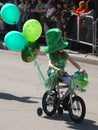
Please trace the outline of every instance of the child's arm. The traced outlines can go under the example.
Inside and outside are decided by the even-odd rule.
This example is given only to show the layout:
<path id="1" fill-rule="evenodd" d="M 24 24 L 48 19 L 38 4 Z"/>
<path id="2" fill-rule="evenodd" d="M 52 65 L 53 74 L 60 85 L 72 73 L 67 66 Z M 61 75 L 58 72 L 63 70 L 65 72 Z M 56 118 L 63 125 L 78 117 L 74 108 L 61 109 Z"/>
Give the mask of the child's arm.
<path id="1" fill-rule="evenodd" d="M 80 72 L 84 72 L 85 74 L 85 70 L 82 68 L 81 67 L 73 58 L 69 56 L 68 59 L 77 69 L 79 69 Z"/>
<path id="2" fill-rule="evenodd" d="M 61 74 L 65 71 L 57 67 L 52 64 L 51 60 L 49 60 L 49 67 L 54 70 L 57 71 L 59 71 Z"/>

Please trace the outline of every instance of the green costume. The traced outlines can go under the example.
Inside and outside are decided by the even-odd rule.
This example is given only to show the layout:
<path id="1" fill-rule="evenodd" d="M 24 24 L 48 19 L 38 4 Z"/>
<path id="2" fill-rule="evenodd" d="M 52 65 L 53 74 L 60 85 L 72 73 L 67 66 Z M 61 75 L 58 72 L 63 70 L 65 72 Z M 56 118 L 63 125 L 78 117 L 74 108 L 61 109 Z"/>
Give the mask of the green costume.
<path id="1" fill-rule="evenodd" d="M 53 29 L 49 29 L 46 34 L 46 37 L 47 45 L 44 49 L 46 53 L 53 53 L 63 49 L 67 47 L 68 46 L 68 42 L 64 42 L 62 39 L 62 31 L 60 29 L 56 28 L 51 28 Z"/>
<path id="2" fill-rule="evenodd" d="M 49 60 L 51 60 L 53 65 L 56 66 L 56 67 L 64 70 L 65 67 L 67 63 L 67 59 L 69 55 L 68 54 L 67 52 L 62 52 L 64 53 L 59 53 L 59 56 L 58 57 L 54 57 L 54 55 L 53 54 L 49 54 Z M 52 70 L 50 69 L 52 68 L 48 68 L 48 71 Z"/>
<path id="3" fill-rule="evenodd" d="M 64 42 L 62 39 L 62 31 L 57 28 L 52 28 L 54 29 L 49 29 L 46 34 L 47 46 L 44 48 L 45 52 L 49 54 L 49 60 L 51 60 L 52 64 L 56 67 L 64 70 L 64 67 L 65 69 L 67 59 L 69 56 L 67 52 L 61 52 L 59 51 L 67 47 L 68 46 L 68 42 Z M 61 75 L 63 76 L 58 75 L 62 78 L 63 83 L 66 83 L 67 85 L 71 85 L 71 82 L 73 87 L 74 89 L 78 84 L 79 82 L 79 87 L 80 85 L 82 91 L 86 91 L 88 83 L 88 76 L 86 73 L 85 75 L 80 73 L 79 71 L 78 76 L 75 76 L 78 74 L 75 74 L 73 78 L 74 78 L 72 83 L 72 81 L 71 81 L 70 76 L 64 75 L 66 76 Z M 52 89 L 53 88 L 57 85 L 58 81 L 58 77 L 56 72 L 50 68 L 48 68 L 48 73 L 50 77 L 47 78 L 45 84 L 45 85 L 48 89 Z M 57 55 L 55 54 L 58 53 Z"/>
<path id="4" fill-rule="evenodd" d="M 68 42 L 64 42 L 62 39 L 62 31 L 60 29 L 56 28 L 51 28 L 53 29 L 49 29 L 46 34 L 47 45 L 44 49 L 46 53 L 49 53 L 49 60 L 51 60 L 53 65 L 61 69 L 64 69 L 65 68 L 67 59 L 69 55 L 67 54 L 69 53 L 63 52 L 59 52 L 58 56 L 56 58 L 53 53 L 58 52 L 58 51 L 63 49 L 67 47 L 68 46 Z M 51 74 L 51 76 L 47 79 L 46 80 L 46 86 L 50 87 L 51 88 L 55 87 L 55 85 L 56 85 L 58 81 L 57 79 L 58 79 L 57 75 L 54 70 L 53 70 L 50 68 L 48 68 L 48 72 L 52 73 Z"/>
<path id="5" fill-rule="evenodd" d="M 64 42 L 62 39 L 62 31 L 60 29 L 56 28 L 51 28 L 53 29 L 49 29 L 46 34 L 47 45 L 49 45 L 44 48 L 44 49 L 46 53 L 49 53 L 49 58 L 52 62 L 53 65 L 59 68 L 64 69 L 64 68 L 66 65 L 66 59 L 68 58 L 68 54 L 66 52 L 60 53 L 58 57 L 54 57 L 53 53 L 63 49 L 67 47 L 68 46 L 68 42 Z"/>

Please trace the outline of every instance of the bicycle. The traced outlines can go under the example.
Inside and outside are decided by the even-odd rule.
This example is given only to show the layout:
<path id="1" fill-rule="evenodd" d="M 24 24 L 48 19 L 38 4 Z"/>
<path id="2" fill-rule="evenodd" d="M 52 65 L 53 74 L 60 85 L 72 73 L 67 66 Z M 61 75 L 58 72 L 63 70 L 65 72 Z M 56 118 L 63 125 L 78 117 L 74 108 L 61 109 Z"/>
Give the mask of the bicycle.
<path id="1" fill-rule="evenodd" d="M 75 91 L 78 90 L 82 90 L 83 92 L 83 88 L 80 87 L 80 82 L 78 83 L 77 81 L 77 84 L 75 83 L 76 79 L 79 81 L 79 75 L 81 78 L 81 74 L 80 76 L 79 72 L 75 72 L 74 75 L 71 75 L 67 74 L 68 77 L 69 75 L 71 82 L 71 84 L 69 85 L 64 84 L 62 80 L 61 82 L 59 78 L 58 77 L 58 82 L 55 87 L 51 89 L 46 91 L 43 96 L 42 99 L 42 108 L 38 108 L 37 113 L 40 117 L 41 116 L 43 111 L 44 111 L 47 116 L 51 116 L 55 114 L 57 110 L 60 115 L 63 114 L 63 110 L 67 111 L 69 112 L 69 116 L 72 121 L 76 123 L 80 123 L 84 119 L 86 112 L 86 106 L 84 101 L 81 97 L 77 95 Z M 78 75 L 78 78 L 75 76 Z M 87 79 L 87 74 L 86 77 Z M 87 83 L 86 86 L 87 88 Z M 82 79 L 83 81 L 83 78 Z M 85 89 L 86 91 L 86 88 Z M 65 90 L 67 91 L 64 91 Z"/>

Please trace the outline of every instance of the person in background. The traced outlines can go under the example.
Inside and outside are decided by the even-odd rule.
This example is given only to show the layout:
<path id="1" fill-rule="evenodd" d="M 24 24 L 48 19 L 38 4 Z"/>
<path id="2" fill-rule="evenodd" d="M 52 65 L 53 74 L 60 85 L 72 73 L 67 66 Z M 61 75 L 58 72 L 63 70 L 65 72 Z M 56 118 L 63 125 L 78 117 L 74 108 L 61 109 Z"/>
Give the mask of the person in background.
<path id="1" fill-rule="evenodd" d="M 43 3 L 43 0 L 37 0 L 37 4 L 35 8 L 31 10 L 32 12 L 32 14 L 35 18 L 36 19 L 39 21 L 40 21 L 41 14 L 43 13 L 43 10 L 45 6 L 45 3 Z"/>
<path id="2" fill-rule="evenodd" d="M 81 15 L 81 13 L 87 13 L 88 11 L 87 3 L 83 0 L 79 2 L 79 6 L 76 10 L 75 9 L 73 13 L 78 14 L 76 15 Z"/>
<path id="3" fill-rule="evenodd" d="M 76 15 L 75 17 L 75 15 L 71 15 L 71 11 L 73 11 L 69 9 L 66 2 L 64 2 L 63 5 L 63 10 L 61 14 L 61 21 L 62 29 L 64 40 L 66 39 L 66 34 L 69 38 L 70 37 L 72 33 L 72 35 L 75 34 L 74 30 L 75 26 L 74 28 L 75 24 Z"/>
<path id="4" fill-rule="evenodd" d="M 54 2 L 50 2 L 48 3 L 47 4 L 47 8 L 46 12 L 41 18 L 42 22 L 43 20 L 44 29 L 44 33 L 46 33 L 46 32 L 49 28 L 53 28 L 53 26 L 51 22 L 51 18 L 54 14 L 56 11 L 56 7 L 54 6 Z"/>
<path id="5" fill-rule="evenodd" d="M 24 0 L 24 6 L 22 19 L 22 23 L 24 24 L 29 18 L 28 19 L 29 14 L 28 14 L 27 10 L 29 10 L 30 6 L 30 0 Z"/>
<path id="6" fill-rule="evenodd" d="M 61 20 L 61 16 L 63 9 L 63 2 L 62 1 L 58 1 L 56 6 L 56 10 L 54 14 L 51 18 L 50 21 L 51 19 L 51 25 L 52 23 L 54 28 L 55 27 L 61 29 L 62 27 Z"/>
<path id="7" fill-rule="evenodd" d="M 89 12 L 83 13 L 82 12 L 80 16 L 82 17 L 91 16 L 94 18 L 95 21 L 96 17 L 96 12 L 94 8 L 96 8 L 94 6 L 94 2 L 87 1 L 87 5 L 88 11 Z"/>
<path id="8" fill-rule="evenodd" d="M 35 17 L 33 13 L 33 11 L 35 8 L 37 4 L 37 0 L 31 0 L 30 7 L 31 8 L 27 9 L 28 17 L 28 19 L 34 19 Z"/>
<path id="9" fill-rule="evenodd" d="M 17 26 L 19 32 L 22 32 L 22 28 L 23 24 L 22 20 L 24 8 L 24 0 L 19 0 L 19 4 L 16 6 L 19 8 L 20 12 L 20 18 L 18 23 Z"/>
<path id="10" fill-rule="evenodd" d="M 47 10 L 46 15 L 47 20 L 48 19 L 52 17 L 56 10 L 56 7 L 54 6 L 54 2 L 50 2 L 49 1 Z"/>
<path id="11" fill-rule="evenodd" d="M 88 11 L 87 2 L 86 2 L 83 0 L 79 2 L 79 7 L 71 13 L 73 14 L 71 15 L 76 15 L 76 19 L 77 17 L 76 22 L 78 26 L 79 23 L 79 40 L 82 41 L 84 40 L 82 39 L 85 39 L 86 34 L 86 30 L 83 23 L 81 15 L 83 13 L 87 13 Z M 81 49 L 81 46 L 80 47 Z"/>
<path id="12" fill-rule="evenodd" d="M 86 13 L 81 13 L 81 15 L 80 16 L 83 22 L 84 27 L 87 29 L 86 40 L 88 42 L 92 43 L 93 41 L 93 22 L 95 21 L 96 17 L 96 12 L 94 8 L 94 3 L 89 1 L 87 2 L 88 12 Z M 89 48 L 86 48 L 86 50 L 87 52 Z"/>

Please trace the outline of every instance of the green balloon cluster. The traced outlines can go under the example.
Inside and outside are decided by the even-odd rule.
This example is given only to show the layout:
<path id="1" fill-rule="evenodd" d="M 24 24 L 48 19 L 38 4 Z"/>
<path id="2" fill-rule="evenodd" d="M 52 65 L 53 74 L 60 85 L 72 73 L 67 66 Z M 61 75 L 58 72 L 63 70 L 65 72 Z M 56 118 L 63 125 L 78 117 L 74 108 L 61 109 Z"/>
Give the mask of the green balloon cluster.
<path id="1" fill-rule="evenodd" d="M 25 45 L 28 44 L 32 44 L 36 43 L 36 41 L 40 36 L 42 32 L 42 28 L 40 23 L 38 23 L 40 22 L 34 19 L 31 20 L 29 20 L 24 24 L 23 28 L 23 32 L 13 31 L 8 32 L 5 36 L 4 39 L 5 45 L 6 43 L 7 48 L 15 51 L 19 51 L 23 49 L 24 49 Z"/>
<path id="2" fill-rule="evenodd" d="M 41 35 L 42 31 L 42 27 L 39 21 L 35 19 L 32 19 L 28 20 L 24 23 L 23 28 L 23 32 L 13 31 L 8 32 L 5 36 L 4 39 L 5 44 L 8 49 L 16 51 L 21 51 L 21 56 L 23 61 L 27 62 L 31 62 L 31 61 L 35 60 L 35 59 L 37 56 L 39 52 L 40 48 L 37 42 L 36 42 Z M 9 4 L 6 4 L 1 8 L 0 15 L 3 21 L 8 24 L 11 25 L 17 24 L 19 22 L 20 16 L 20 12 L 18 8 L 15 4 L 7 3 Z"/>
<path id="3" fill-rule="evenodd" d="M 39 21 L 34 19 L 29 19 L 31 20 L 26 21 L 23 26 L 23 33 L 28 43 L 22 51 L 21 54 L 22 60 L 25 62 L 29 62 L 27 63 L 34 61 L 37 57 L 39 53 L 40 49 L 40 47 L 38 43 L 36 42 L 40 36 L 42 32 L 42 27 Z"/>

